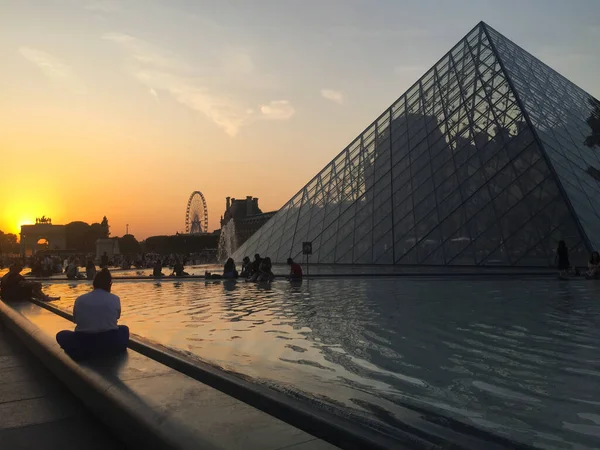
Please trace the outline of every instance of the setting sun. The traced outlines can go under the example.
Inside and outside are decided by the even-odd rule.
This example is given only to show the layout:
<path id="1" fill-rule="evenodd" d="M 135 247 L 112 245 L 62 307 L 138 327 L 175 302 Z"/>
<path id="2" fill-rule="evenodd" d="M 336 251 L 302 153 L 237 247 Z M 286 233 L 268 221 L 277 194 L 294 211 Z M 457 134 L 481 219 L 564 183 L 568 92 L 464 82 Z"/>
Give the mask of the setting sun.
<path id="1" fill-rule="evenodd" d="M 33 224 L 35 223 L 35 219 L 33 219 L 28 216 L 27 218 L 23 218 L 17 221 L 17 230 L 21 231 L 20 230 L 21 226 L 24 225 Z"/>
<path id="2" fill-rule="evenodd" d="M 17 192 L 13 197 L 0 206 L 0 230 L 6 233 L 14 233 L 19 235 L 21 226 L 29 224 L 35 224 L 35 219 L 44 215 L 56 219 L 61 219 L 62 207 L 57 207 L 54 200 L 50 201 L 47 197 L 33 192 L 33 188 L 30 189 L 24 188 L 21 192 Z"/>

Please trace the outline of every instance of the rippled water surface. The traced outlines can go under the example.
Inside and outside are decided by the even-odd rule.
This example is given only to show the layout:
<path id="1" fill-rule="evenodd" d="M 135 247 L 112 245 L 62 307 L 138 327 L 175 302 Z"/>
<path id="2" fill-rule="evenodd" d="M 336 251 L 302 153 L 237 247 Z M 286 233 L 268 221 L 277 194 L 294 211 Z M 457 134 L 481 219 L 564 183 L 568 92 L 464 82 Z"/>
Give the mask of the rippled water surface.
<path id="1" fill-rule="evenodd" d="M 328 406 L 365 419 L 376 420 L 380 426 L 392 433 L 406 406 L 431 410 L 507 437 L 543 448 L 599 448 L 600 440 L 600 282 L 579 280 L 561 281 L 550 279 L 492 280 L 371 278 L 367 279 L 320 279 L 293 286 L 283 281 L 263 285 L 229 282 L 178 281 L 114 282 L 113 291 L 122 298 L 123 322 L 131 326 L 132 332 L 288 392 L 306 395 Z M 64 283 L 49 285 L 45 291 L 62 297 L 56 305 L 69 310 L 76 296 L 91 289 L 88 283 Z"/>

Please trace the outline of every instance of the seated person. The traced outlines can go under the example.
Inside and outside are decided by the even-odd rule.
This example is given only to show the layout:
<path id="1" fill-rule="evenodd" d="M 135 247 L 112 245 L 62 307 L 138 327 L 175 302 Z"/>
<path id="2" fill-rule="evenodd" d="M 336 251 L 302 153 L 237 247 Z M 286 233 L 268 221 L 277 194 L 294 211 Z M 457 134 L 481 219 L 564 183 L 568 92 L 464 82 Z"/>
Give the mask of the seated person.
<path id="1" fill-rule="evenodd" d="M 223 277 L 223 278 L 232 279 L 236 279 L 238 276 L 238 272 L 237 272 L 234 260 L 232 258 L 228 258 L 224 266 Z"/>
<path id="2" fill-rule="evenodd" d="M 272 272 L 272 266 L 271 261 L 269 257 L 265 257 L 260 263 L 259 270 L 258 281 L 271 281 L 274 279 L 274 275 Z"/>
<path id="3" fill-rule="evenodd" d="M 181 277 L 190 275 L 188 273 L 184 271 L 184 265 L 178 261 L 176 261 L 173 267 L 173 271 L 171 275 L 171 276 L 175 275 L 177 277 Z"/>
<path id="4" fill-rule="evenodd" d="M 248 276 L 249 281 L 257 281 L 260 275 L 260 265 L 262 264 L 263 258 L 261 258 L 259 254 L 255 254 L 255 258 L 253 262 L 250 264 L 249 269 L 249 278 Z"/>
<path id="5" fill-rule="evenodd" d="M 42 267 L 42 271 L 41 275 L 44 277 L 48 277 L 52 275 L 53 273 L 53 264 L 52 259 L 48 256 L 46 256 L 43 261 Z"/>
<path id="6" fill-rule="evenodd" d="M 76 264 L 74 259 L 71 259 L 69 264 L 66 270 L 66 275 L 68 279 L 79 279 L 83 278 L 83 275 L 79 273 L 79 270 L 77 264 Z"/>
<path id="7" fill-rule="evenodd" d="M 86 278 L 89 280 L 93 280 L 96 274 L 96 268 L 94 263 L 92 260 L 88 260 L 87 264 L 86 265 Z"/>
<path id="8" fill-rule="evenodd" d="M 243 258 L 241 271 L 240 276 L 244 278 L 248 278 L 250 275 L 250 269 L 251 271 L 250 264 L 250 260 L 247 256 Z"/>
<path id="9" fill-rule="evenodd" d="M 297 263 L 294 262 L 292 258 L 288 258 L 287 260 L 287 264 L 290 265 L 290 273 L 288 277 L 290 281 L 298 280 L 302 280 L 303 274 L 301 266 Z"/>
<path id="10" fill-rule="evenodd" d="M 74 359 L 82 359 L 89 357 L 118 353 L 126 350 L 129 338 L 129 330 L 127 326 L 117 324 L 121 314 L 120 298 L 110 292 L 112 284 L 112 276 L 107 268 L 103 268 L 95 277 L 93 283 L 94 290 L 78 297 L 75 302 L 73 310 L 74 321 L 76 325 L 75 331 L 63 330 L 56 335 L 56 339 L 60 346 Z"/>
<path id="11" fill-rule="evenodd" d="M 154 265 L 153 270 L 153 277 L 161 277 L 165 275 L 162 272 L 162 262 L 159 260 L 157 260 Z"/>
<path id="12" fill-rule="evenodd" d="M 31 269 L 30 274 L 35 277 L 38 277 L 43 276 L 43 267 L 42 263 L 39 259 L 35 259 L 30 265 Z"/>
<path id="13" fill-rule="evenodd" d="M 3 276 L 0 285 L 0 299 L 7 301 L 12 301 L 27 300 L 34 298 L 46 301 L 55 300 L 61 297 L 49 297 L 42 292 L 42 286 L 40 282 L 25 281 L 24 277 L 20 274 L 23 268 L 20 263 L 15 263 L 10 268 L 8 273 Z"/>
<path id="14" fill-rule="evenodd" d="M 595 250 L 592 254 L 588 263 L 588 271 L 586 275 L 589 278 L 597 279 L 600 278 L 600 254 Z"/>

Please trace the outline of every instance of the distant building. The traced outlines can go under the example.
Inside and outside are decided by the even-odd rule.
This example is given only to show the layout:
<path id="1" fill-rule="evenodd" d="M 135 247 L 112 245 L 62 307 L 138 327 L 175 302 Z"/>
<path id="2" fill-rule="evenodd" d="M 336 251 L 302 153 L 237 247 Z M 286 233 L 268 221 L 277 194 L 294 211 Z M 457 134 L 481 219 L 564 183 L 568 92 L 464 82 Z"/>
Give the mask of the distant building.
<path id="1" fill-rule="evenodd" d="M 237 199 L 226 196 L 226 209 L 221 219 L 221 228 L 225 227 L 229 221 L 233 219 L 235 227 L 235 231 L 237 246 L 241 245 L 274 215 L 277 211 L 263 213 L 258 205 L 258 199 L 247 195 L 245 199 Z"/>
<path id="2" fill-rule="evenodd" d="M 38 248 L 37 244 L 39 240 L 44 239 L 47 241 L 49 250 L 66 250 L 66 230 L 65 225 L 53 225 L 50 218 L 41 217 L 36 219 L 36 225 L 21 225 L 20 240 L 21 254 L 25 256 L 35 253 Z"/>
<path id="3" fill-rule="evenodd" d="M 120 254 L 118 242 L 118 238 L 103 238 L 96 240 L 96 260 L 101 261 L 102 255 L 106 252 L 109 259 L 112 260 L 114 256 Z"/>

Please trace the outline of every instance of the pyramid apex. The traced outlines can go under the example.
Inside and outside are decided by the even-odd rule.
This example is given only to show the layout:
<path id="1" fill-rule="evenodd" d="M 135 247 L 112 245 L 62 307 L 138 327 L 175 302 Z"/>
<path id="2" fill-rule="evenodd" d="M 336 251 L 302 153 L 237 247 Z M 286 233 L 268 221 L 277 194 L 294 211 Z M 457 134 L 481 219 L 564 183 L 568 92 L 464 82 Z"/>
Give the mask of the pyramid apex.
<path id="1" fill-rule="evenodd" d="M 556 241 L 565 237 L 569 243 L 571 260 L 585 266 L 591 249 L 600 247 L 600 224 L 592 218 L 600 215 L 600 196 L 587 195 L 595 188 L 596 156 L 585 144 L 593 130 L 589 122 L 594 116 L 587 102 L 590 96 L 480 20 L 470 31 L 323 168 L 233 254 L 234 259 L 257 253 L 271 257 L 273 262 L 282 263 L 289 257 L 301 259 L 304 242 L 312 242 L 312 261 L 321 264 L 370 264 L 420 266 L 511 266 L 550 267 L 553 262 Z"/>

